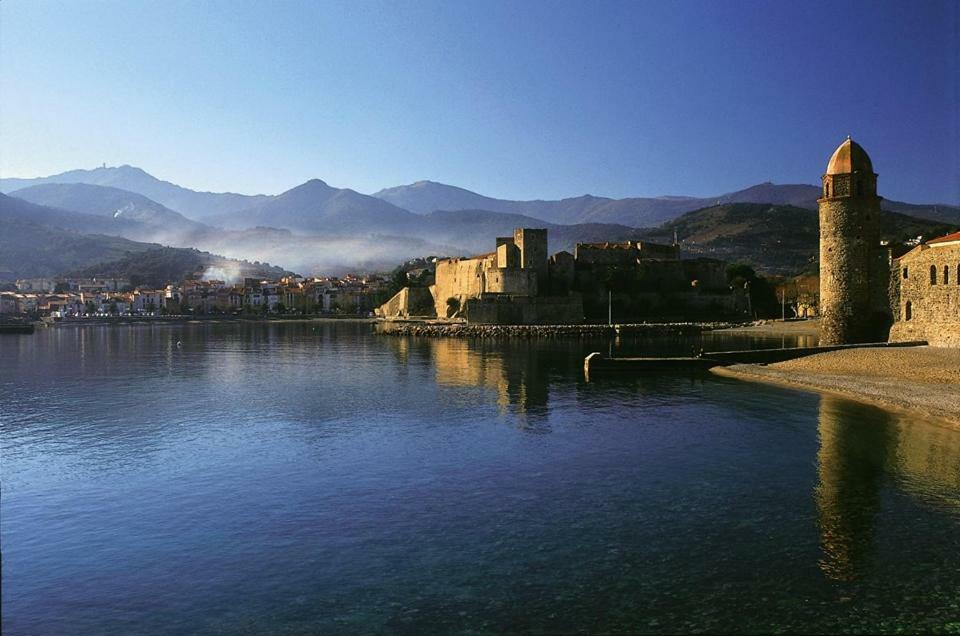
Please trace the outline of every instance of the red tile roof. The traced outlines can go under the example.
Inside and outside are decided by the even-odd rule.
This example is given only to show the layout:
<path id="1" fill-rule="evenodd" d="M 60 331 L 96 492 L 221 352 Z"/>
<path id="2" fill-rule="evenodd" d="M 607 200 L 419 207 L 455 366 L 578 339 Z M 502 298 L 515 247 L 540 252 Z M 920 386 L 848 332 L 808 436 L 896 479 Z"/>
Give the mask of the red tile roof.
<path id="1" fill-rule="evenodd" d="M 951 234 L 927 241 L 927 245 L 931 244 L 947 242 L 956 241 L 960 241 L 960 232 L 956 232 Z"/>

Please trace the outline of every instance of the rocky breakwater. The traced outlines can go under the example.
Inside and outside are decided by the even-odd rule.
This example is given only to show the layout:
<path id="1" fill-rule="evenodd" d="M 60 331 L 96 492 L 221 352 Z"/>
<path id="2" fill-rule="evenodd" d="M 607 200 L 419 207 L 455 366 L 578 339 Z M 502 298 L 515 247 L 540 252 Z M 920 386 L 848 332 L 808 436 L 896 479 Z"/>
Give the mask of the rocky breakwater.
<path id="1" fill-rule="evenodd" d="M 563 338 L 693 335 L 706 331 L 733 327 L 736 323 L 720 322 L 710 322 L 644 323 L 609 325 L 588 324 L 568 325 L 475 325 L 454 323 L 390 322 L 386 321 L 375 324 L 376 332 L 384 335 L 405 336 L 469 338 L 524 338 L 528 339 L 541 338 Z"/>

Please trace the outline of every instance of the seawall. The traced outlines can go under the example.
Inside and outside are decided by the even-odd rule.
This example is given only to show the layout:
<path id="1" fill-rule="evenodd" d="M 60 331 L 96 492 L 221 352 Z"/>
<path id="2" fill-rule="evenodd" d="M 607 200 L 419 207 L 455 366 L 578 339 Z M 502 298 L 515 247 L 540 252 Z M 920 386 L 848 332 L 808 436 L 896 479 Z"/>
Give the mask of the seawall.
<path id="1" fill-rule="evenodd" d="M 376 324 L 375 328 L 378 334 L 405 336 L 471 338 L 573 338 L 596 337 L 694 335 L 707 331 L 732 327 L 736 323 L 720 322 L 698 323 L 688 322 L 666 323 L 646 323 L 611 325 L 585 324 L 545 325 L 474 325 L 464 324 L 385 321 Z"/>

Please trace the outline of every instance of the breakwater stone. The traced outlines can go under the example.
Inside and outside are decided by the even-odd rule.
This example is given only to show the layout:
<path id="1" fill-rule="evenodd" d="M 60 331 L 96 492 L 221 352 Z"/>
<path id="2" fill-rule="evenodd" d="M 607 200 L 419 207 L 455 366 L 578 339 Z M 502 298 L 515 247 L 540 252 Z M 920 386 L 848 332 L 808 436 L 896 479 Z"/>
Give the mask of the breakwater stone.
<path id="1" fill-rule="evenodd" d="M 376 332 L 384 335 L 432 337 L 439 338 L 516 338 L 531 339 L 633 336 L 653 336 L 692 335 L 707 331 L 738 326 L 740 323 L 715 322 L 642 323 L 609 325 L 597 324 L 545 325 L 479 325 L 439 323 L 395 322 L 382 322 L 375 325 Z"/>

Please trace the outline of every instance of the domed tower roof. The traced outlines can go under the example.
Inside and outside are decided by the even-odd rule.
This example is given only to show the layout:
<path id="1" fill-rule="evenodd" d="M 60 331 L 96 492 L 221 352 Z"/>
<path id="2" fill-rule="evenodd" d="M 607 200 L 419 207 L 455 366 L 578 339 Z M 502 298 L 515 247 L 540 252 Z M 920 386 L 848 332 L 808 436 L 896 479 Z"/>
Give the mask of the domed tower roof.
<path id="1" fill-rule="evenodd" d="M 835 151 L 828 162 L 826 175 L 845 174 L 859 172 L 873 174 L 872 162 L 865 150 L 849 136 Z"/>

